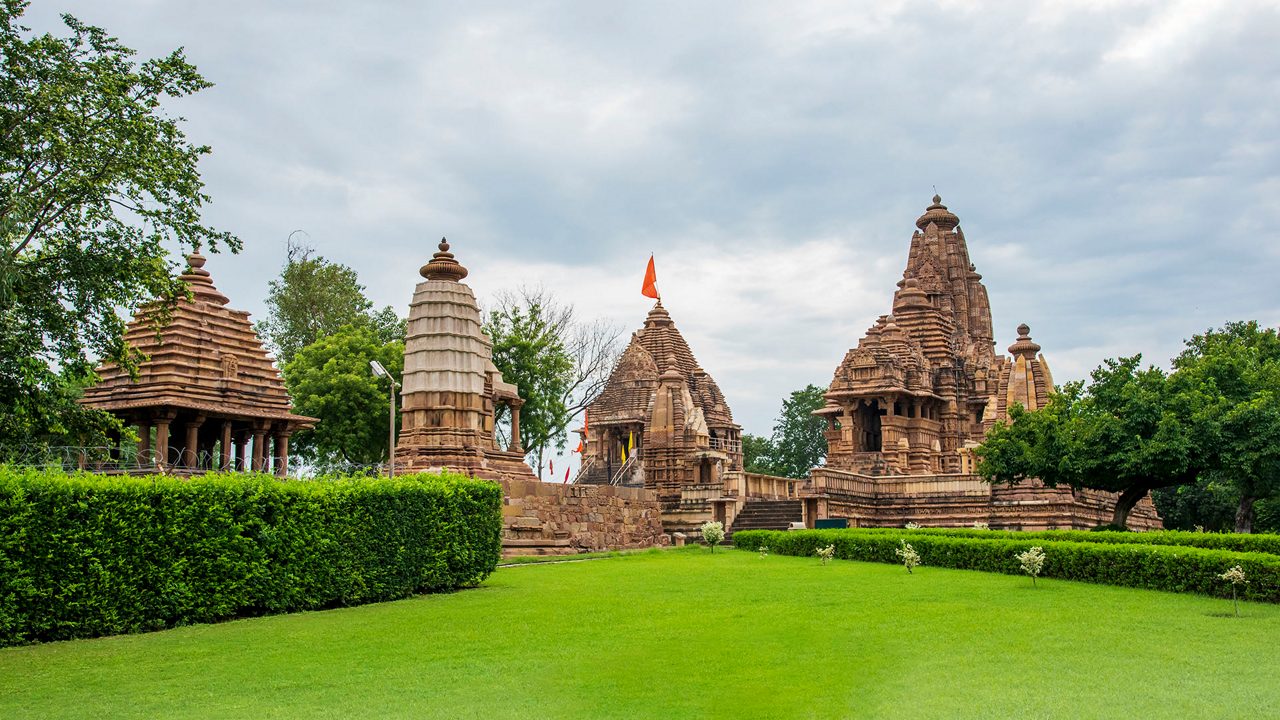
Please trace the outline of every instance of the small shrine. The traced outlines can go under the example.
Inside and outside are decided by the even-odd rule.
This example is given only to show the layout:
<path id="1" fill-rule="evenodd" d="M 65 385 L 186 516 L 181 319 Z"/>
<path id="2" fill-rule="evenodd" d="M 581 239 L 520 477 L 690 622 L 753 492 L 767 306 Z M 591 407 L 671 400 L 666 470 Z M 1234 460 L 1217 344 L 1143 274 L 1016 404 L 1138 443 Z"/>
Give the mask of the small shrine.
<path id="1" fill-rule="evenodd" d="M 660 299 L 648 314 L 641 329 L 635 332 L 600 394 L 587 408 L 585 427 L 578 431 L 583 439 L 583 461 L 575 483 L 651 488 L 658 493 L 667 527 L 692 523 L 702 517 L 711 518 L 711 502 L 742 483 L 741 427 L 734 422 L 730 408 L 713 378 L 700 365 Z M 676 515 L 688 515 L 687 522 L 675 520 Z"/>
<path id="2" fill-rule="evenodd" d="M 472 289 L 461 281 L 469 274 L 450 251 L 449 242 L 442 240 L 431 260 L 418 271 L 424 280 L 417 284 L 410 307 L 405 344 L 400 433 L 394 457 L 398 472 L 447 469 L 490 480 L 537 480 L 525 461 L 520 442 L 520 399 L 516 386 L 505 382 L 492 360 L 492 343 L 482 330 L 481 316 Z M 495 410 L 503 405 L 510 409 L 511 439 L 507 447 L 500 447 L 496 439 Z"/>
<path id="3" fill-rule="evenodd" d="M 294 414 L 284 382 L 249 320 L 249 313 L 228 307 L 229 299 L 214 286 L 203 255 L 195 252 L 187 257 L 188 268 L 181 278 L 187 285 L 191 296 L 167 308 L 156 302 L 142 307 L 126 328 L 125 343 L 146 356 L 134 378 L 117 363 L 106 363 L 96 370 L 101 381 L 84 392 L 82 404 L 111 413 L 136 430 L 138 438 L 136 470 L 190 474 L 218 470 L 251 470 L 286 475 L 289 461 L 289 438 L 295 431 L 315 425 L 317 419 Z M 166 308 L 171 313 L 167 323 L 158 322 Z M 118 451 L 113 449 L 113 460 L 119 460 Z"/>

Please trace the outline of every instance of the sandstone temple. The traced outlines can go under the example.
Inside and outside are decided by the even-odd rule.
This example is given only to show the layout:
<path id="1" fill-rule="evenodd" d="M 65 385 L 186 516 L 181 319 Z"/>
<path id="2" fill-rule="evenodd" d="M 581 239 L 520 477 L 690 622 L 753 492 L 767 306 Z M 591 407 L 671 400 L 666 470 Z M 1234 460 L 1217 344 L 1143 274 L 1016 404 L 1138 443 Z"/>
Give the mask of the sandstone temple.
<path id="1" fill-rule="evenodd" d="M 984 522 L 1002 528 L 1091 527 L 1109 521 L 1116 497 L 1107 493 L 1045 487 L 1033 481 L 1017 487 L 991 486 L 975 474 L 973 450 L 992 426 L 1004 419 L 1014 402 L 1033 410 L 1043 406 L 1054 386 L 1049 366 L 1024 323 L 1007 355 L 996 355 L 990 301 L 971 257 L 957 217 L 936 197 L 917 221 L 903 275 L 895 292 L 890 315 L 882 315 L 838 365 L 819 414 L 828 420 L 826 466 L 814 470 L 804 490 L 810 517 L 846 518 L 860 525 L 900 526 L 908 522 L 938 526 Z M 1135 507 L 1129 525 L 1137 529 L 1161 526 L 1148 498 Z"/>
<path id="2" fill-rule="evenodd" d="M 316 419 L 294 414 L 283 380 L 250 323 L 248 312 L 228 307 L 229 299 L 214 287 L 204 256 L 197 253 L 187 256 L 188 268 L 181 278 L 187 285 L 191 296 L 167 308 L 156 302 L 143 307 L 127 326 L 124 339 L 131 348 L 146 354 L 135 378 L 115 362 L 96 369 L 101 381 L 84 392 L 82 403 L 111 413 L 136 429 L 138 440 L 136 460 L 125 469 L 191 474 L 216 470 L 253 470 L 285 475 L 289 464 L 289 438 L 295 431 L 313 426 Z M 111 449 L 110 466 L 121 468 L 119 447 Z M 167 309 L 171 317 L 157 329 L 157 315 Z"/>
<path id="3" fill-rule="evenodd" d="M 741 427 L 735 423 L 727 401 L 713 378 L 702 368 L 660 299 L 631 339 L 599 395 L 587 408 L 585 426 L 578 431 L 583 437 L 583 460 L 575 483 L 648 488 L 656 492 L 663 509 L 663 522 L 668 531 L 694 532 L 703 521 L 730 519 L 738 498 L 749 495 L 742 463 Z M 775 494 L 785 494 L 789 483 L 782 479 L 770 479 Z M 752 476 L 753 483 L 764 481 L 764 476 Z"/>

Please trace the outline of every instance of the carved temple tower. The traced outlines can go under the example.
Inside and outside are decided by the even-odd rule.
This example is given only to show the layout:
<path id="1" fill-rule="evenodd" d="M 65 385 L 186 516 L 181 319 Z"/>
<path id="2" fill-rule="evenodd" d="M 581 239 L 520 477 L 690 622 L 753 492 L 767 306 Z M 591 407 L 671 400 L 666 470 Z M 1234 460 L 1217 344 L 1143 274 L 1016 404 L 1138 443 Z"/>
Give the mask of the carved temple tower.
<path id="1" fill-rule="evenodd" d="M 397 471 L 448 469 L 491 480 L 534 480 L 520 444 L 519 420 L 521 401 L 515 386 L 505 382 L 492 361 L 492 343 L 483 332 L 480 314 L 471 287 L 461 282 L 469 272 L 457 262 L 444 239 L 431 260 L 419 270 L 424 280 L 417 284 L 410 307 L 406 333 L 401 415 L 401 429 L 395 452 Z M 500 447 L 495 438 L 495 409 L 502 403 L 511 409 L 512 439 L 508 447 Z"/>
<path id="2" fill-rule="evenodd" d="M 828 417 L 829 466 L 873 475 L 947 473 L 962 471 L 962 448 L 983 436 L 984 411 L 989 401 L 988 376 L 998 363 L 993 350 L 992 318 L 987 292 L 971 260 L 959 220 L 937 197 L 917 221 L 906 266 L 893 301 L 892 314 L 882 316 L 840 363 L 826 396 L 828 404 L 820 413 Z"/>
<path id="3" fill-rule="evenodd" d="M 650 311 L 642 327 L 632 337 L 599 396 L 588 406 L 584 441 L 583 464 L 575 483 L 637 485 L 657 490 L 664 505 L 679 503 L 684 489 L 696 485 L 720 488 L 729 474 L 742 471 L 741 427 L 735 423 L 725 398 L 712 377 L 702 369 L 660 300 Z"/>

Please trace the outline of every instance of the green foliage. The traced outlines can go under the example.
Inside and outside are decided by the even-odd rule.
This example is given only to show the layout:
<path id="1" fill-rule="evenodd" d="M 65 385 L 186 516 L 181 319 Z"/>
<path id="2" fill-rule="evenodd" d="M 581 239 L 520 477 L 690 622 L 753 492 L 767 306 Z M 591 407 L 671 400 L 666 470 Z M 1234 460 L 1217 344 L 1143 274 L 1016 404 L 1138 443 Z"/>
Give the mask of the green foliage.
<path id="1" fill-rule="evenodd" d="M 1209 466 L 1200 481 L 1207 486 L 1229 487 L 1236 502 L 1233 525 L 1236 532 L 1251 532 L 1254 522 L 1255 504 L 1258 500 L 1280 496 L 1280 337 L 1274 328 L 1260 328 L 1256 321 L 1229 323 L 1221 329 L 1210 330 L 1187 341 L 1185 350 L 1173 361 L 1174 371 L 1171 381 L 1182 393 L 1195 394 L 1205 399 L 1197 406 L 1197 418 Z M 1211 503 L 1205 509 L 1209 524 L 1215 524 L 1215 507 Z M 1197 517 L 1192 524 L 1206 525 Z"/>
<path id="2" fill-rule="evenodd" d="M 0 469 L 0 645 L 137 632 L 235 617 L 375 602 L 476 584 L 494 570 L 501 550 L 501 487 L 455 475 L 413 475 L 394 478 L 355 478 L 317 482 L 282 482 L 267 475 L 239 474 L 207 475 L 184 480 L 168 476 L 114 477 Z"/>
<path id="3" fill-rule="evenodd" d="M 743 433 L 742 438 L 743 460 L 745 472 L 775 475 L 774 466 L 774 458 L 775 448 L 770 438 L 747 433 Z"/>
<path id="4" fill-rule="evenodd" d="M 520 417 L 520 441 L 526 453 L 537 458 L 536 466 L 542 471 L 544 454 L 552 447 L 564 450 L 569 419 L 568 395 L 575 382 L 575 361 L 566 343 L 566 328 L 549 306 L 544 296 L 526 294 L 518 298 L 507 298 L 490 312 L 483 330 L 493 342 L 492 359 L 506 382 L 516 385 L 523 402 Z"/>
<path id="5" fill-rule="evenodd" d="M 274 350 L 281 367 L 286 366 L 300 350 L 348 326 L 367 328 L 381 345 L 405 339 L 405 325 L 391 306 L 375 310 L 354 270 L 344 265 L 331 262 L 320 256 L 312 256 L 313 249 L 290 241 L 285 265 L 279 277 L 269 283 L 266 318 L 256 328 Z"/>
<path id="6" fill-rule="evenodd" d="M 827 421 L 811 413 L 825 406 L 824 389 L 812 384 L 793 392 L 784 401 L 770 438 L 744 434 L 743 439 L 744 467 L 747 471 L 791 478 L 806 478 L 812 468 L 823 462 L 827 449 L 825 433 Z"/>
<path id="7" fill-rule="evenodd" d="M 339 461 L 355 464 L 371 464 L 383 462 L 388 458 L 388 417 L 390 402 L 388 380 L 372 375 L 369 361 L 377 360 L 400 382 L 403 368 L 404 346 L 401 340 L 382 342 L 373 329 L 367 326 L 346 326 L 301 349 L 284 369 L 284 377 L 297 414 L 319 418 L 320 422 L 313 428 L 298 432 L 291 441 L 294 452 L 301 457 L 324 463 Z"/>
<path id="8" fill-rule="evenodd" d="M 138 63 L 133 52 L 103 30 L 64 15 L 69 37 L 29 36 L 19 21 L 28 3 L 9 0 L 0 5 L 0 412 L 5 440 L 23 443 L 85 443 L 110 423 L 97 412 L 72 412 L 75 391 L 92 377 L 93 355 L 134 367 L 140 358 L 123 343 L 124 321 L 117 312 L 152 299 L 173 300 L 185 292 L 164 248 L 240 248 L 238 239 L 200 223 L 201 210 L 208 201 L 196 165 L 209 148 L 190 144 L 181 130 L 179 118 L 168 116 L 161 107 L 211 86 L 179 52 Z"/>
<path id="9" fill-rule="evenodd" d="M 1031 413 L 1016 405 L 1010 409 L 1009 421 L 993 428 L 976 452 L 981 459 L 978 471 L 995 483 L 1015 483 L 1037 477 L 1049 486 L 1065 485 L 1120 493 L 1112 523 L 1124 527 L 1130 509 L 1152 489 L 1192 483 L 1205 467 L 1205 437 L 1198 412 L 1205 400 L 1200 393 L 1178 390 L 1159 367 L 1140 368 L 1141 355 L 1109 360 L 1092 372 L 1090 384 L 1069 383 L 1053 395 L 1045 408 Z"/>
<path id="10" fill-rule="evenodd" d="M 1234 565 L 1241 565 L 1251 581 L 1242 594 L 1243 598 L 1280 604 L 1280 556 L 1268 553 L 1234 551 L 1170 545 L 1040 540 L 1033 532 L 1008 540 L 984 530 L 982 538 L 901 531 L 873 531 L 857 530 L 743 531 L 734 534 L 734 547 L 751 552 L 766 544 L 773 553 L 804 557 L 829 544 L 836 545 L 836 558 L 885 563 L 899 563 L 895 553 L 904 539 L 909 539 L 925 566 L 1019 574 L 1023 572 L 1016 555 L 1039 545 L 1047 556 L 1040 576 L 1176 592 L 1191 592 L 1230 598 L 1232 590 L 1219 576 Z"/>

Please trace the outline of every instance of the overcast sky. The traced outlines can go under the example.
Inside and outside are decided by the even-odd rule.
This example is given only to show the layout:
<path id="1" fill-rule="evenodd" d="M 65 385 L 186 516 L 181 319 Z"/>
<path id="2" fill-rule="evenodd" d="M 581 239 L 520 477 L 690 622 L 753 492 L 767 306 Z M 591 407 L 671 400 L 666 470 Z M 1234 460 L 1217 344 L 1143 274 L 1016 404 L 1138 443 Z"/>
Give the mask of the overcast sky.
<path id="1" fill-rule="evenodd" d="M 321 255 L 356 269 L 375 301 L 406 312 L 420 266 L 447 235 L 481 301 L 504 288 L 541 283 L 587 316 L 609 317 L 630 331 L 639 327 L 650 305 L 638 289 L 652 250 L 664 303 L 747 432 L 767 435 L 784 395 L 811 382 L 825 386 L 844 353 L 890 305 L 916 220 L 936 190 L 961 220 L 973 259 L 990 292 L 999 348 L 1013 343 L 1016 324 L 1027 321 L 1060 382 L 1083 377 L 1105 357 L 1140 353 L 1163 365 L 1192 333 L 1239 318 L 1280 324 L 1278 204 L 1280 188 L 1280 4 L 1273 2 L 912 3 L 908 2 L 559 2 L 463 3 L 318 1 L 38 0 L 26 24 L 63 34 L 56 13 L 67 10 L 151 57 L 181 46 L 215 87 L 177 105 L 191 139 L 214 149 L 201 166 L 209 195 L 208 221 L 244 239 L 241 256 L 214 256 L 206 266 L 234 305 L 261 316 L 268 281 L 279 272 L 289 232 L 304 229 Z"/>

